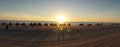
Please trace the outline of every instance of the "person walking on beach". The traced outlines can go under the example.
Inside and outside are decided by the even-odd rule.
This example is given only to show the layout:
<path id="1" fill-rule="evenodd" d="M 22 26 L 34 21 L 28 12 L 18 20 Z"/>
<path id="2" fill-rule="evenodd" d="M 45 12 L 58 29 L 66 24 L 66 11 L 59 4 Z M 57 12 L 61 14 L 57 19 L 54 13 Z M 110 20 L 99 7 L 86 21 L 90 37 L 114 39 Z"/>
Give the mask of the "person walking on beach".
<path id="1" fill-rule="evenodd" d="M 6 25 L 6 31 L 8 29 L 8 25 Z"/>

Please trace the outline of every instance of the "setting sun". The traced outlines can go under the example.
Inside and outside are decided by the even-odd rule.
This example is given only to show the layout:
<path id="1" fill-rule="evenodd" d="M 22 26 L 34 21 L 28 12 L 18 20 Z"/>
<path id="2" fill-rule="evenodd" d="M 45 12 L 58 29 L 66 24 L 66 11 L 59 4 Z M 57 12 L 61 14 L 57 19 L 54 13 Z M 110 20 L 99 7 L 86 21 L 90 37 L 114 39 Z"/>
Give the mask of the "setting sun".
<path id="1" fill-rule="evenodd" d="M 65 17 L 63 16 L 58 16 L 57 20 L 60 24 L 61 23 L 65 22 Z"/>

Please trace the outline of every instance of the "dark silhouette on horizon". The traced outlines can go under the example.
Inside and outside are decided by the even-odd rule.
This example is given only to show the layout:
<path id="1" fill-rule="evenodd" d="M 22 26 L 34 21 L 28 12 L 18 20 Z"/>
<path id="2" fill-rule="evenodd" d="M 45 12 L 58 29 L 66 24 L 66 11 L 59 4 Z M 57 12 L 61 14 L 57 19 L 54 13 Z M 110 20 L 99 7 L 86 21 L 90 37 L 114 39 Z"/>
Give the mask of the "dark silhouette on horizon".
<path id="1" fill-rule="evenodd" d="M 57 26 L 56 22 L 55 24 L 54 22 L 53 26 Z"/>
<path id="2" fill-rule="evenodd" d="M 6 25 L 6 31 L 8 29 L 8 25 Z"/>
<path id="3" fill-rule="evenodd" d="M 42 24 L 40 23 L 38 23 L 38 26 L 42 26 Z"/>
<path id="4" fill-rule="evenodd" d="M 44 26 L 48 26 L 47 22 L 46 24 L 45 22 Z"/>
<path id="5" fill-rule="evenodd" d="M 21 26 L 24 27 L 26 26 L 26 23 L 22 23 Z"/>
<path id="6" fill-rule="evenodd" d="M 4 22 L 2 23 L 0 24 L 2 25 L 6 25 L 6 23 Z"/>
<path id="7" fill-rule="evenodd" d="M 84 24 L 79 24 L 79 26 L 84 26 Z"/>
<path id="8" fill-rule="evenodd" d="M 87 27 L 93 26 L 92 25 L 92 24 L 88 24 Z"/>
<path id="9" fill-rule="evenodd" d="M 119 23 L 111 23 L 111 25 L 120 25 Z"/>
<path id="10" fill-rule="evenodd" d="M 17 23 L 15 23 L 15 26 L 19 26 L 20 25 L 17 21 Z"/>
<path id="11" fill-rule="evenodd" d="M 53 22 L 52 24 L 51 22 L 50 26 L 54 26 Z"/>
<path id="12" fill-rule="evenodd" d="M 71 26 L 70 22 L 68 25 L 69 26 Z"/>
<path id="13" fill-rule="evenodd" d="M 13 25 L 10 21 L 10 23 L 7 24 L 11 26 Z"/>

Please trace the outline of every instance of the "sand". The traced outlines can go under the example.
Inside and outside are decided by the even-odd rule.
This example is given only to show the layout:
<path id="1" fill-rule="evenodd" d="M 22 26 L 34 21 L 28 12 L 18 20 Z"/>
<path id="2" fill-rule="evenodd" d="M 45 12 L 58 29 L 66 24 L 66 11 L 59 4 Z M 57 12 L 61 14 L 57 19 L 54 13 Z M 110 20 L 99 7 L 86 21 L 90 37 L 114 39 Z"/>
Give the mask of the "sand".
<path id="1" fill-rule="evenodd" d="M 94 25 L 89 27 L 83 26 L 76 26 L 66 27 L 62 27 L 60 28 L 61 27 L 41 26 L 34 26 L 30 27 L 28 26 L 22 27 L 16 26 L 12 25 L 14 26 L 9 26 L 7 30 L 6 30 L 4 25 L 0 25 L 0 47 L 120 47 L 120 25 L 108 25 L 98 26 Z"/>

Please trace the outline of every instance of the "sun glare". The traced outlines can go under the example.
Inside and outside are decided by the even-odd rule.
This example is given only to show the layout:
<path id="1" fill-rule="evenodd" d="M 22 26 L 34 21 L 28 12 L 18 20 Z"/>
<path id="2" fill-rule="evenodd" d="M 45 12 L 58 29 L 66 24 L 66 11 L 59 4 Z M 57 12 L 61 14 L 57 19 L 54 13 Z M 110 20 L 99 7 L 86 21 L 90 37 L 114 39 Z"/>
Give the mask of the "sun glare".
<path id="1" fill-rule="evenodd" d="M 63 16 L 58 16 L 57 20 L 58 20 L 59 23 L 64 23 L 65 21 L 65 17 Z"/>

